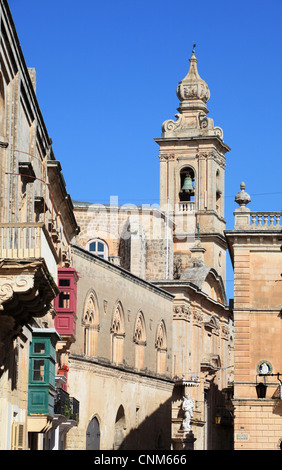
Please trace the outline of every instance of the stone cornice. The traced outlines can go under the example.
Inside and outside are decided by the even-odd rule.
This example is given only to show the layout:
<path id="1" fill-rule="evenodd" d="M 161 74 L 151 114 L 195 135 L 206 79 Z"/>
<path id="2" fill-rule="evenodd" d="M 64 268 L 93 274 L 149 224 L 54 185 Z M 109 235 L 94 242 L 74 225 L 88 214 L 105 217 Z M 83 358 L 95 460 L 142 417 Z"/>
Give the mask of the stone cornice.
<path id="1" fill-rule="evenodd" d="M 178 143 L 197 142 L 197 143 L 202 141 L 206 143 L 206 141 L 212 141 L 212 140 L 216 141 L 216 144 L 221 146 L 224 150 L 226 152 L 230 151 L 231 149 L 228 145 L 224 143 L 220 137 L 216 135 L 212 135 L 214 136 L 194 136 L 168 137 L 154 138 L 155 142 L 160 145 L 164 143 L 170 143 L 170 144 L 174 143 L 178 144 Z"/>
<path id="2" fill-rule="evenodd" d="M 215 300 L 210 297 L 205 293 L 197 286 L 190 281 L 174 280 L 164 280 L 162 281 L 152 281 L 155 285 L 159 286 L 163 289 L 167 289 L 170 293 L 175 291 L 174 297 L 178 293 L 180 289 L 183 293 L 187 288 L 188 292 L 190 290 L 193 296 L 200 295 L 201 299 L 205 299 L 207 301 L 219 306 L 219 307 L 223 309 L 227 312 L 229 311 L 229 307 L 220 302 Z"/>
<path id="3" fill-rule="evenodd" d="M 150 371 L 142 370 L 137 370 L 132 367 L 125 365 L 117 365 L 96 356 L 92 358 L 87 357 L 87 358 L 83 355 L 74 354 L 72 353 L 69 358 L 70 360 L 70 368 L 75 367 L 75 363 L 78 362 L 78 369 L 81 370 L 81 363 L 85 370 L 91 370 L 95 369 L 96 374 L 107 375 L 109 376 L 118 375 L 119 379 L 123 379 L 128 381 L 132 380 L 136 383 L 136 376 L 140 377 L 140 381 L 144 381 L 150 384 L 153 379 L 160 387 L 169 386 L 169 388 L 174 385 L 174 380 L 170 377 L 166 376 L 162 376 L 156 373 Z"/>

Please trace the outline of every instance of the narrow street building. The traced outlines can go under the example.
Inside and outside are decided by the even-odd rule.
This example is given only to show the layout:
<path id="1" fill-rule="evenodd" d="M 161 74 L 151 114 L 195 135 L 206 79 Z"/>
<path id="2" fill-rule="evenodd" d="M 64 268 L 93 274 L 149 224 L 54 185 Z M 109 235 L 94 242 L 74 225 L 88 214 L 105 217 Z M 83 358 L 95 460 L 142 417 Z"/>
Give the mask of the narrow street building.
<path id="1" fill-rule="evenodd" d="M 227 230 L 226 236 L 234 269 L 234 337 L 235 341 L 234 380 L 234 450 L 281 450 L 282 435 L 281 376 L 282 365 L 281 356 L 281 342 L 282 326 L 281 322 L 282 290 L 281 286 L 282 278 L 282 235 L 282 212 L 253 212 L 246 206 L 251 202 L 251 198 L 245 189 L 245 183 L 242 182 L 240 190 L 235 199 L 239 206 L 234 212 L 235 218 L 234 230 Z"/>

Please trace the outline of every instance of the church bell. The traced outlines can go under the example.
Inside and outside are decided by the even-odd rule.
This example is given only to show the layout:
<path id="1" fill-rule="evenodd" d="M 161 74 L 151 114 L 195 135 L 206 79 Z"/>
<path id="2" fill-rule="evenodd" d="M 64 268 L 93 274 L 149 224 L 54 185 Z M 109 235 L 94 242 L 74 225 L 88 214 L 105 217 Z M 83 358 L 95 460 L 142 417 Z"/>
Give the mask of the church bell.
<path id="1" fill-rule="evenodd" d="M 186 192 L 190 193 L 194 191 L 193 185 L 192 183 L 192 179 L 190 175 L 188 173 L 185 177 L 184 182 L 182 188 L 181 187 L 182 192 Z"/>

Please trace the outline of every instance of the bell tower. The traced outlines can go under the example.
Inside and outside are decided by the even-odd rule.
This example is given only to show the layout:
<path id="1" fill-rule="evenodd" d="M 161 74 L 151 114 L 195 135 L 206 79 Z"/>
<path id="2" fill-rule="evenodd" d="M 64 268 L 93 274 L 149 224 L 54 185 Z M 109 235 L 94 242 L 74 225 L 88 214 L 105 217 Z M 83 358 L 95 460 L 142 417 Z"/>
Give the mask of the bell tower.
<path id="1" fill-rule="evenodd" d="M 174 238 L 174 263 L 178 264 L 178 273 L 175 278 L 181 274 L 194 258 L 200 259 L 209 267 L 215 269 L 225 282 L 225 272 L 226 244 L 224 236 L 225 223 L 224 210 L 225 154 L 231 149 L 223 142 L 223 130 L 219 127 L 215 127 L 213 120 L 206 116 L 209 112 L 206 105 L 210 97 L 210 92 L 207 84 L 199 75 L 197 68 L 197 59 L 193 49 L 188 74 L 177 86 L 177 96 L 180 102 L 176 119 L 163 122 L 161 138 L 154 139 L 159 146 L 160 172 L 160 209 L 173 218 L 175 223 Z"/>

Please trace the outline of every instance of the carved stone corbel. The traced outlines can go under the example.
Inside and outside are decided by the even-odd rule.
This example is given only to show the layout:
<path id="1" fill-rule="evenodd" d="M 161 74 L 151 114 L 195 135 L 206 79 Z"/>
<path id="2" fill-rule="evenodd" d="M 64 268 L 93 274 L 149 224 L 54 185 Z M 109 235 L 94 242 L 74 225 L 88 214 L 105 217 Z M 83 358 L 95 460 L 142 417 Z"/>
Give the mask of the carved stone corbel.
<path id="1" fill-rule="evenodd" d="M 19 275 L 17 276 L 11 276 L 0 279 L 0 310 L 3 310 L 3 303 L 12 300 L 14 294 L 21 293 L 27 293 L 33 289 L 34 285 L 34 275 Z"/>
<path id="2" fill-rule="evenodd" d="M 175 157 L 174 154 L 161 154 L 160 153 L 159 158 L 161 162 L 163 161 L 167 162 L 169 161 L 173 161 Z"/>

